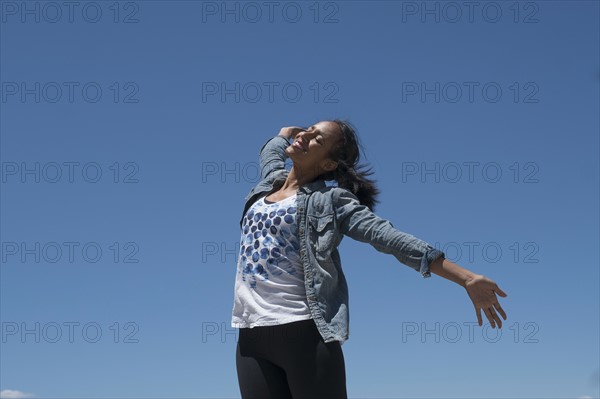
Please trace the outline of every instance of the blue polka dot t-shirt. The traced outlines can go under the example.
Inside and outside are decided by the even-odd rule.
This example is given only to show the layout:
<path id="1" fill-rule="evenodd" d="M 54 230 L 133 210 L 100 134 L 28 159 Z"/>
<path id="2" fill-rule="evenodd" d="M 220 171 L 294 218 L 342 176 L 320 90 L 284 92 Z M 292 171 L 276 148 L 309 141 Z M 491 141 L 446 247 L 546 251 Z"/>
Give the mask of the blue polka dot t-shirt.
<path id="1" fill-rule="evenodd" d="M 249 208 L 243 220 L 234 293 L 234 304 L 232 314 L 232 327 L 241 328 L 282 324 L 311 318 L 306 296 L 303 267 L 299 254 L 299 244 L 297 234 L 296 211 L 296 194 L 277 202 L 271 202 L 262 197 Z"/>

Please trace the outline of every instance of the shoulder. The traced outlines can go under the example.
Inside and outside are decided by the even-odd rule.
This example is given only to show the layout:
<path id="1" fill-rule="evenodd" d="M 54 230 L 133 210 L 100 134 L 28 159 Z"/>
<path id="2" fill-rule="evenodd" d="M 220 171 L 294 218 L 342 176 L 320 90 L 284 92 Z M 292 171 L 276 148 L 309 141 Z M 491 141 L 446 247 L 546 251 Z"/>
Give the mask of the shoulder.
<path id="1" fill-rule="evenodd" d="M 341 206 L 349 203 L 350 202 L 354 202 L 359 203 L 359 201 L 355 194 L 353 194 L 350 190 L 335 186 L 337 187 L 333 187 L 331 195 L 334 205 Z"/>

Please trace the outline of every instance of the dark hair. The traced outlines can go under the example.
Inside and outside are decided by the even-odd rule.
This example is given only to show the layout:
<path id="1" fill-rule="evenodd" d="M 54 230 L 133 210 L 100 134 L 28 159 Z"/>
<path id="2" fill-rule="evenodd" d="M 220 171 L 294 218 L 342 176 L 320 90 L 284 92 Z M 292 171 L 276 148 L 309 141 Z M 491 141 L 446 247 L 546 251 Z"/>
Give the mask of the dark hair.
<path id="1" fill-rule="evenodd" d="M 326 180 L 335 180 L 340 188 L 344 188 L 352 192 L 359 200 L 361 204 L 365 205 L 373 212 L 375 204 L 379 202 L 376 197 L 379 195 L 380 191 L 376 186 L 375 181 L 366 177 L 373 174 L 371 168 L 364 169 L 367 165 L 359 163 L 362 147 L 359 142 L 357 133 L 355 128 L 347 121 L 339 119 L 330 120 L 339 126 L 341 133 L 341 138 L 332 149 L 329 156 L 339 164 L 334 171 L 327 172 L 322 176 Z"/>

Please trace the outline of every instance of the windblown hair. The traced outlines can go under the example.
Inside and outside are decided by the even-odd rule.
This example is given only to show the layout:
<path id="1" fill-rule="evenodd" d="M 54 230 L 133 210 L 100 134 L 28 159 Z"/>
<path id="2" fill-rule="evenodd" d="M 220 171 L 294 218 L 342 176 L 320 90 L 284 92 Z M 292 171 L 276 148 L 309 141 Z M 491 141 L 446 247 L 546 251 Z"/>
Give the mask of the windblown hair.
<path id="1" fill-rule="evenodd" d="M 338 163 L 337 169 L 331 172 L 327 172 L 322 176 L 326 180 L 335 180 L 340 188 L 344 188 L 350 191 L 359 199 L 360 203 L 366 206 L 373 212 L 375 205 L 379 202 L 376 197 L 380 194 L 380 190 L 376 187 L 375 180 L 366 178 L 374 173 L 370 168 L 365 169 L 367 165 L 359 163 L 362 150 L 355 128 L 347 121 L 339 119 L 335 119 L 330 122 L 335 122 L 339 127 L 343 136 L 331 150 L 330 157 Z"/>

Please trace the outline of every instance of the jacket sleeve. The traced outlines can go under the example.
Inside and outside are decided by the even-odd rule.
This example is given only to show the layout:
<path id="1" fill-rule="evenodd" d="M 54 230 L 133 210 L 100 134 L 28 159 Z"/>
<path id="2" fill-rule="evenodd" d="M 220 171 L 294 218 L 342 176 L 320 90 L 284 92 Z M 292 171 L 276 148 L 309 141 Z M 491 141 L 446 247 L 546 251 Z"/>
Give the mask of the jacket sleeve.
<path id="1" fill-rule="evenodd" d="M 380 252 L 393 255 L 402 263 L 421 273 L 422 277 L 431 277 L 429 266 L 435 260 L 446 255 L 443 252 L 433 247 L 428 243 L 413 236 L 395 229 L 390 221 L 376 215 L 366 206 L 361 204 L 356 196 L 348 190 L 337 187 L 333 193 L 333 197 L 337 221 L 341 233 L 355 240 L 368 243 Z"/>
<path id="2" fill-rule="evenodd" d="M 289 145 L 289 141 L 285 137 L 277 135 L 269 139 L 262 147 L 260 151 L 260 180 L 263 180 L 276 171 L 281 169 L 285 169 L 285 161 L 286 157 L 285 150 Z"/>

